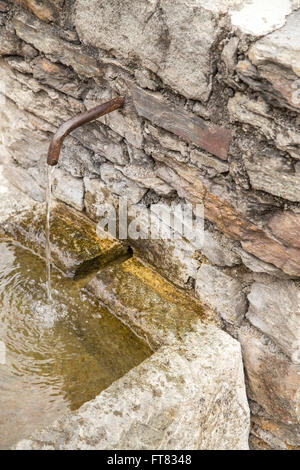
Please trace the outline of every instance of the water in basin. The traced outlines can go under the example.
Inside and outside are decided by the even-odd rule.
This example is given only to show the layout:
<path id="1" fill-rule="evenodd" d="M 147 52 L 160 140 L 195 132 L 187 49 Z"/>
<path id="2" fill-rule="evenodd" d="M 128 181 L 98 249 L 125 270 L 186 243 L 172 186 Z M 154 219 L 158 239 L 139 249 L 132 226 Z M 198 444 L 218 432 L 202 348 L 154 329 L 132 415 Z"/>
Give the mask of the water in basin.
<path id="1" fill-rule="evenodd" d="M 151 351 L 147 345 L 134 335 L 132 331 L 115 318 L 111 313 L 85 290 L 79 290 L 71 281 L 58 271 L 52 270 L 52 305 L 47 303 L 45 264 L 43 260 L 31 252 L 12 242 L 0 241 L 0 449 L 7 449 L 12 446 L 20 439 L 29 436 L 31 432 L 52 422 L 62 414 L 78 408 L 85 402 L 91 399 L 132 368 L 151 355 Z"/>

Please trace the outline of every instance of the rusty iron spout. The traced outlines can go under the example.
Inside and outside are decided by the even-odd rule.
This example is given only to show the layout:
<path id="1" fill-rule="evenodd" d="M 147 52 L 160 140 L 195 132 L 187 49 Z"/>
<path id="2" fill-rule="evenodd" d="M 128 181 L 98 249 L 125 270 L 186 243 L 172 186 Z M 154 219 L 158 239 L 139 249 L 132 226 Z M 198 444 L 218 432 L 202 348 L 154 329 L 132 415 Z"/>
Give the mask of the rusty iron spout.
<path id="1" fill-rule="evenodd" d="M 62 145 L 65 138 L 71 132 L 77 128 L 87 123 L 95 120 L 100 117 L 113 111 L 123 106 L 124 102 L 124 97 L 117 97 L 113 99 L 94 108 L 76 116 L 62 124 L 54 135 L 51 141 L 49 148 L 47 161 L 48 165 L 53 166 L 57 165 L 59 158 Z"/>

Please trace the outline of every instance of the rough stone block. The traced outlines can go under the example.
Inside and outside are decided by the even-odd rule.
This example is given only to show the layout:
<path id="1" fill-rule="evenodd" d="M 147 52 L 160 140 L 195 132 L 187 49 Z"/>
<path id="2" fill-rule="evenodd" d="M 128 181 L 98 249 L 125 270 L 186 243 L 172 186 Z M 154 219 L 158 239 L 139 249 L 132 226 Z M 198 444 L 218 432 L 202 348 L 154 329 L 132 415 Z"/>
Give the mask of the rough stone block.
<path id="1" fill-rule="evenodd" d="M 295 283 L 291 281 L 274 281 L 269 286 L 261 283 L 254 283 L 248 296 L 250 304 L 247 317 L 252 324 L 274 340 L 292 360 L 295 363 L 300 363 L 300 287 Z"/>
<path id="2" fill-rule="evenodd" d="M 249 422 L 249 410 L 245 393 L 240 348 L 239 344 L 228 335 L 212 326 L 204 326 L 199 324 L 192 333 L 187 334 L 183 342 L 163 348 L 101 393 L 96 399 L 86 404 L 71 416 L 57 421 L 46 430 L 35 433 L 30 439 L 19 442 L 16 449 L 110 449 L 140 450 L 153 449 L 235 449 L 248 449 Z"/>
<path id="3" fill-rule="evenodd" d="M 272 151 L 264 152 L 260 155 L 244 156 L 243 160 L 253 188 L 259 190 L 281 197 L 290 201 L 299 202 L 300 200 L 300 173 L 295 172 L 293 165 L 285 158 Z"/>
<path id="4" fill-rule="evenodd" d="M 111 164 L 102 164 L 100 172 L 102 180 L 106 183 L 106 187 L 114 194 L 116 194 L 122 197 L 127 197 L 129 201 L 133 204 L 135 204 L 139 202 L 147 191 L 147 189 L 137 184 L 125 176 Z"/>
<path id="5" fill-rule="evenodd" d="M 244 364 L 249 383 L 251 397 L 256 401 L 275 419 L 286 424 L 298 424 L 300 417 L 300 399 L 299 395 L 300 387 L 300 375 L 299 366 L 295 365 L 279 355 L 264 343 L 260 338 L 255 336 L 248 329 L 242 329 L 239 335 L 239 339 L 242 345 Z"/>
<path id="6" fill-rule="evenodd" d="M 149 344 L 155 351 L 162 345 L 173 344 L 175 340 L 183 337 L 200 318 L 208 320 L 214 319 L 214 314 L 204 307 L 192 297 L 187 296 L 183 291 L 167 281 L 136 258 L 132 258 L 119 266 L 111 267 L 102 271 L 100 275 L 91 281 L 88 287 L 100 300 L 111 307 L 116 315 Z"/>
<path id="7" fill-rule="evenodd" d="M 84 209 L 84 187 L 82 178 L 75 178 L 64 171 L 64 170 L 56 168 L 53 180 L 53 191 L 54 197 L 63 202 L 80 211 Z"/>
<path id="8" fill-rule="evenodd" d="M 206 303 L 214 309 L 223 319 L 232 324 L 236 325 L 240 324 L 247 310 L 247 302 L 245 294 L 242 291 L 242 284 L 236 279 L 234 279 L 224 273 L 217 268 L 203 263 L 197 273 L 196 282 L 196 293 L 200 300 Z"/>
<path id="9" fill-rule="evenodd" d="M 258 79 L 267 81 L 271 85 L 270 90 L 273 95 L 278 97 L 289 107 L 298 111 L 300 110 L 300 87 L 299 83 L 300 71 L 300 54 L 299 50 L 300 30 L 300 11 L 297 11 L 288 17 L 286 24 L 280 29 L 260 39 L 253 44 L 249 50 L 248 55 L 252 63 L 258 67 Z"/>
<path id="10" fill-rule="evenodd" d="M 279 149 L 289 153 L 293 158 L 300 159 L 300 137 L 297 128 L 290 125 L 286 126 L 281 123 L 274 122 L 271 115 L 270 110 L 266 102 L 262 99 L 255 100 L 241 93 L 237 92 L 234 97 L 228 101 L 228 108 L 231 119 L 234 122 L 244 123 L 255 127 L 269 140 L 274 142 L 275 146 Z"/>

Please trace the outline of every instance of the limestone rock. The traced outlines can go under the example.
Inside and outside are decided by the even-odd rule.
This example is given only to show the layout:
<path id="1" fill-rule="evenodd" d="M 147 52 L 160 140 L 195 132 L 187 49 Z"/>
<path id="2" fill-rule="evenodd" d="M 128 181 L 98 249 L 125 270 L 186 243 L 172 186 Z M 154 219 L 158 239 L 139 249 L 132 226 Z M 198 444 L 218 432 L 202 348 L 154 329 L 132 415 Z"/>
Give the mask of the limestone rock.
<path id="1" fill-rule="evenodd" d="M 114 141 L 100 122 L 91 122 L 82 127 L 75 130 L 72 135 L 76 137 L 85 147 L 92 150 L 96 154 L 104 157 L 111 162 L 120 165 L 124 165 L 128 162 L 128 158 L 126 154 L 123 150 L 122 145 Z"/>
<path id="2" fill-rule="evenodd" d="M 159 272 L 166 276 L 178 285 L 183 286 L 196 277 L 196 273 L 199 266 L 199 253 L 192 243 L 188 241 L 181 236 L 178 237 L 174 231 L 154 211 L 150 211 L 147 207 L 143 206 L 132 207 L 137 210 L 139 227 L 140 227 L 140 234 L 139 238 L 129 240 L 130 244 L 140 255 L 144 259 L 157 268 Z M 151 233 L 150 230 L 150 222 L 151 224 Z M 154 236 L 152 234 L 153 230 Z"/>
<path id="3" fill-rule="evenodd" d="M 215 174 L 225 173 L 229 171 L 229 167 L 228 163 L 221 160 L 210 155 L 206 155 L 205 153 L 198 150 L 192 150 L 190 153 L 191 164 L 192 163 L 200 169 L 204 167 L 212 168 L 215 170 Z"/>
<path id="4" fill-rule="evenodd" d="M 19 163 L 22 167 L 27 168 L 36 164 L 43 156 L 46 162 L 47 151 L 49 146 L 50 134 L 39 129 L 37 127 L 34 123 L 34 116 L 31 115 L 19 109 L 13 102 L 7 99 L 0 109 L 0 138 L 3 144 L 9 152 L 13 159 Z"/>
<path id="5" fill-rule="evenodd" d="M 148 135 L 148 133 L 163 147 L 176 152 L 180 152 L 181 155 L 186 156 L 188 155 L 188 148 L 186 143 L 179 139 L 169 132 L 163 131 L 162 129 L 158 128 L 146 123 L 145 131 Z"/>
<path id="6" fill-rule="evenodd" d="M 84 201 L 83 203 L 84 195 L 84 189 L 83 180 L 80 178 L 75 178 L 70 175 L 61 169 L 57 168 L 54 173 L 53 188 L 53 193 L 56 198 L 80 211 L 84 209 Z"/>
<path id="7" fill-rule="evenodd" d="M 5 62 L 1 60 L 0 65 L 0 78 L 5 87 L 5 92 L 6 96 L 16 103 L 19 108 L 26 110 L 43 120 L 50 123 L 54 126 L 59 126 L 64 121 L 85 110 L 84 106 L 80 101 L 41 85 L 34 79 L 25 80 L 23 74 L 9 68 Z"/>
<path id="8" fill-rule="evenodd" d="M 292 360 L 295 363 L 300 363 L 300 287 L 296 284 L 290 281 L 274 281 L 269 286 L 261 283 L 254 283 L 248 296 L 250 304 L 247 317 L 252 324 L 274 340 Z"/>
<path id="9" fill-rule="evenodd" d="M 248 54 L 252 63 L 258 67 L 258 79 L 263 79 L 270 83 L 270 92 L 279 97 L 290 109 L 300 110 L 300 84 L 299 80 L 300 74 L 300 53 L 299 49 L 300 29 L 300 11 L 297 11 L 289 16 L 285 25 L 280 29 L 256 41 L 251 47 Z"/>
<path id="10" fill-rule="evenodd" d="M 229 238 L 240 241 L 243 249 L 266 262 L 272 264 L 281 269 L 286 273 L 292 276 L 299 276 L 300 272 L 300 250 L 289 244 L 282 244 L 269 235 L 268 231 L 262 229 L 252 222 L 247 219 L 247 209 L 243 212 L 243 206 L 249 202 L 242 197 L 237 197 L 236 193 L 233 194 L 225 185 L 220 185 L 212 184 L 203 177 L 196 168 L 188 165 L 177 162 L 170 158 L 165 154 L 152 150 L 152 157 L 163 163 L 159 168 L 158 176 L 172 186 L 177 191 L 179 196 L 194 204 L 203 204 L 205 218 L 215 223 L 218 229 L 222 232 Z"/>
<path id="11" fill-rule="evenodd" d="M 239 344 L 227 335 L 214 327 L 198 325 L 192 333 L 187 334 L 183 342 L 163 348 L 109 387 L 94 400 L 86 404 L 71 416 L 57 421 L 48 429 L 38 432 L 30 439 L 19 442 L 17 449 L 104 449 L 144 450 L 149 449 L 248 449 L 249 421 L 249 411 L 244 388 L 242 363 Z"/>
<path id="12" fill-rule="evenodd" d="M 71 136 L 68 136 L 65 140 L 63 146 L 61 150 L 60 158 L 57 167 L 62 169 L 71 175 L 76 178 L 87 176 L 95 176 L 100 174 L 100 165 L 95 161 L 93 152 L 86 148 L 78 142 L 78 140 Z M 48 146 L 50 141 L 48 139 Z"/>
<path id="13" fill-rule="evenodd" d="M 17 214 L 24 211 L 28 210 L 34 211 L 39 204 L 32 199 L 31 197 L 20 190 L 14 185 L 7 180 L 4 175 L 4 169 L 8 167 L 8 163 L 6 160 L 5 165 L 0 164 L 0 228 L 4 225 L 7 220 L 9 220 Z M 1 154 L 2 156 L 2 149 Z"/>
<path id="14" fill-rule="evenodd" d="M 100 172 L 102 180 L 106 183 L 107 188 L 113 193 L 123 197 L 127 197 L 129 201 L 133 204 L 135 204 L 139 202 L 147 191 L 144 187 L 140 186 L 133 181 L 124 176 L 124 175 L 111 164 L 102 164 Z"/>
<path id="15" fill-rule="evenodd" d="M 153 71 L 167 84 L 188 98 L 207 100 L 211 89 L 211 83 L 212 67 L 210 59 L 211 50 L 219 32 L 217 22 L 207 3 L 202 7 L 201 2 L 197 4 L 180 0 L 166 0 L 160 4 L 155 1 L 149 2 L 142 7 L 139 1 L 122 0 L 122 2 L 114 0 L 108 6 L 106 1 L 91 0 L 76 0 L 76 27 L 80 37 L 83 42 L 112 52 L 115 56 L 127 60 L 138 60 L 142 66 Z"/>
<path id="16" fill-rule="evenodd" d="M 278 0 L 273 0 L 271 4 L 268 0 L 250 0 L 248 1 L 238 1 L 229 12 L 231 20 L 233 26 L 237 28 L 243 33 L 258 37 L 263 36 L 279 28 L 285 24 L 286 18 L 293 10 L 299 8 L 299 0 L 288 0 L 284 1 Z"/>
<path id="17" fill-rule="evenodd" d="M 203 263 L 197 273 L 196 284 L 196 291 L 197 295 L 201 300 L 209 305 L 216 310 L 223 319 L 232 324 L 237 325 L 242 321 L 247 309 L 247 302 L 245 294 L 242 291 L 241 283 L 236 279 L 234 279 L 227 275 L 217 268 Z"/>
<path id="18" fill-rule="evenodd" d="M 192 297 L 187 295 L 183 291 L 167 281 L 157 273 L 134 257 L 119 266 L 109 267 L 91 281 L 87 287 L 91 292 L 105 304 L 110 306 L 116 315 L 149 344 L 154 351 L 163 345 L 172 344 L 186 334 L 200 318 L 208 320 L 215 320 L 214 315 Z"/>
<path id="19" fill-rule="evenodd" d="M 14 165 L 8 165 L 4 167 L 3 173 L 5 177 L 9 181 L 11 185 L 15 186 L 21 191 L 28 195 L 34 200 L 38 202 L 45 202 L 45 187 L 41 187 L 34 177 L 29 174 L 26 170 L 21 167 Z"/>
<path id="20" fill-rule="evenodd" d="M 239 339 L 242 345 L 244 364 L 249 383 L 251 397 L 256 401 L 275 419 L 286 424 L 298 424 L 300 417 L 300 410 L 299 406 L 300 402 L 299 391 L 300 380 L 299 367 L 279 355 L 264 343 L 260 338 L 255 336 L 246 329 L 242 329 L 239 334 Z"/>
<path id="21" fill-rule="evenodd" d="M 228 106 L 229 113 L 232 121 L 244 123 L 256 127 L 269 140 L 273 141 L 278 149 L 288 152 L 293 158 L 300 159 L 300 137 L 296 127 L 282 125 L 274 122 L 271 115 L 267 104 L 263 99 L 259 99 L 256 101 L 238 92 L 237 92 L 234 97 L 229 99 Z"/>
<path id="22" fill-rule="evenodd" d="M 221 234 L 217 232 L 211 232 L 206 229 L 204 233 L 203 244 L 201 250 L 202 254 L 212 263 L 219 266 L 233 266 L 241 263 L 240 255 L 235 252 L 235 245 L 233 241 L 225 237 Z"/>
<path id="23" fill-rule="evenodd" d="M 130 166 L 118 167 L 118 170 L 125 176 L 136 182 L 142 186 L 153 190 L 160 196 L 170 197 L 175 193 L 174 189 L 169 185 L 156 176 L 155 171 L 136 165 L 128 165 Z"/>
<path id="24" fill-rule="evenodd" d="M 84 203 L 86 211 L 89 217 L 93 220 L 97 222 L 99 218 L 104 216 L 100 209 L 105 205 L 109 205 L 117 209 L 119 205 L 119 197 L 109 192 L 105 184 L 99 179 L 94 179 L 86 177 L 84 179 L 84 186 L 85 190 Z"/>
<path id="25" fill-rule="evenodd" d="M 252 155 L 250 158 L 245 156 L 243 160 L 253 188 L 264 191 L 291 201 L 298 202 L 300 201 L 300 174 L 296 172 L 291 164 L 283 157 L 281 157 L 274 152 L 268 151 L 270 152 L 265 151 L 262 155 Z"/>
<path id="26" fill-rule="evenodd" d="M 75 98 L 81 98 L 85 90 L 85 86 L 80 81 L 74 72 L 66 67 L 59 64 L 56 64 L 44 58 L 39 57 L 32 63 L 32 71 L 33 75 L 40 83 L 45 84 L 58 90 Z"/>

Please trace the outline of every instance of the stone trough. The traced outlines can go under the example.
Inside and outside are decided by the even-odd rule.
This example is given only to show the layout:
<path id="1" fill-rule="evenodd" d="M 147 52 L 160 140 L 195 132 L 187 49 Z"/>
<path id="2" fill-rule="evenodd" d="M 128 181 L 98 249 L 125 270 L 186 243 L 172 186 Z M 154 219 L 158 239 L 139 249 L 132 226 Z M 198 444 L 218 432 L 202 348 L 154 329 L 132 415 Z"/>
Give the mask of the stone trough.
<path id="1" fill-rule="evenodd" d="M 149 345 L 153 354 L 76 411 L 68 413 L 45 429 L 38 429 L 30 437 L 26 436 L 16 445 L 16 449 L 204 449 L 247 449 L 250 423 L 248 402 L 246 397 L 240 343 L 221 330 L 216 317 L 205 305 L 164 279 L 135 255 L 120 265 L 109 265 L 86 279 L 85 288 L 102 301 L 116 316 Z M 101 239 L 92 222 L 66 205 L 58 204 L 53 208 L 52 219 L 53 234 L 52 243 L 54 264 L 74 282 L 74 274 L 82 264 L 101 256 L 105 257 L 112 252 L 122 252 L 125 248 L 115 240 Z M 8 184 L 2 176 L 0 183 L 1 197 L 0 212 L 1 234 L 7 238 L 14 239 L 43 256 L 44 248 L 43 222 L 44 218 L 44 205 L 33 202 Z M 55 227 L 59 229 L 59 239 Z"/>

